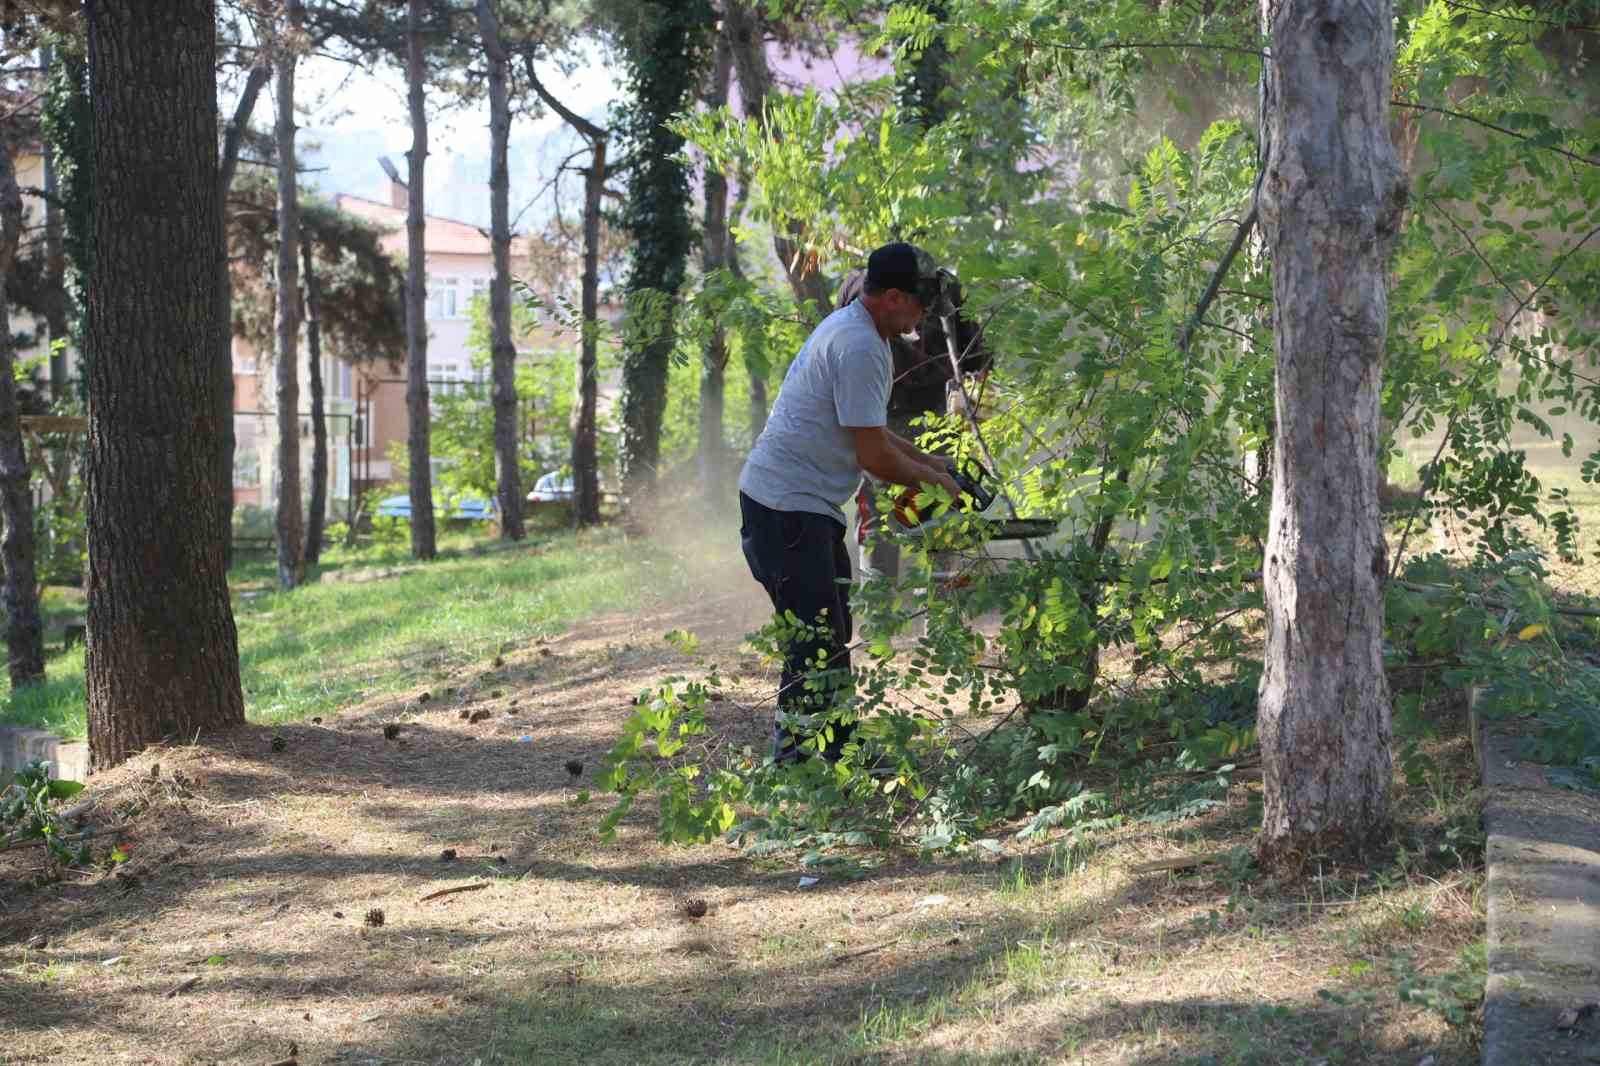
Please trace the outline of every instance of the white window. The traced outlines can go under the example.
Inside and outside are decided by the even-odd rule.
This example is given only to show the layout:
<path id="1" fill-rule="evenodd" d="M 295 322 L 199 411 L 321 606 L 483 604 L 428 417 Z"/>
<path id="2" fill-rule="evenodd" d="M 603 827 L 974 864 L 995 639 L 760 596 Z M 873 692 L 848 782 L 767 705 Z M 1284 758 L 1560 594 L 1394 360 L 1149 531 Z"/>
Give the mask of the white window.
<path id="1" fill-rule="evenodd" d="M 491 280 L 491 278 L 484 276 L 479 276 L 471 279 L 471 289 L 472 297 L 475 301 L 480 295 L 487 301 Z"/>
<path id="2" fill-rule="evenodd" d="M 427 295 L 427 306 L 426 317 L 431 320 L 444 319 L 452 319 L 460 317 L 459 297 L 459 278 L 451 276 L 434 276 L 430 274 L 426 276 Z"/>
<path id="3" fill-rule="evenodd" d="M 468 367 L 461 362 L 429 362 L 428 374 L 431 393 L 450 394 L 460 389 L 462 384 L 470 380 Z"/>

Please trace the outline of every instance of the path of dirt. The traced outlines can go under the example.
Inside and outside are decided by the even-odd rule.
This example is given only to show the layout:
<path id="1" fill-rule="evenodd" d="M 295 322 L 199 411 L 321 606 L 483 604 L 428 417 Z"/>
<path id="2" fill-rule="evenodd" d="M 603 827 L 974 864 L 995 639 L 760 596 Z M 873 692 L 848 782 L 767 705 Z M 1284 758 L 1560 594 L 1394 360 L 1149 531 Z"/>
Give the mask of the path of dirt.
<path id="1" fill-rule="evenodd" d="M 739 710 L 771 693 L 775 672 L 739 650 L 739 636 L 761 622 L 764 605 L 752 591 L 595 621 L 403 699 L 371 702 L 321 723 L 247 728 L 205 747 L 153 751 L 94 781 L 100 820 L 126 819 L 114 840 L 131 858 L 118 868 L 31 886 L 39 852 L 0 855 L 0 1060 L 9 1063 L 485 1063 L 848 1062 L 1416 1062 L 1428 1051 L 1438 1066 L 1468 1061 L 1468 1052 L 1420 1007 L 1351 1016 L 1316 1000 L 1334 920 L 1357 912 L 1298 903 L 1235 913 L 1216 876 L 1132 875 L 1128 863 L 1248 838 L 1242 802 L 1209 826 L 1146 831 L 1119 844 L 1115 861 L 1006 893 L 992 861 L 898 861 L 802 888 L 795 854 L 757 860 L 722 846 L 668 849 L 655 843 L 650 810 L 630 814 L 616 846 L 599 844 L 592 833 L 608 804 L 576 800 L 637 694 L 655 678 L 692 666 L 660 639 L 674 627 L 698 631 L 728 679 L 718 724 L 734 743 L 766 744 L 767 712 Z M 1447 886 L 1435 893 L 1435 916 L 1457 945 L 1476 935 L 1474 910 Z M 1260 1038 L 1272 1058 L 1232 1058 L 1230 1049 Z M 423 901 L 428 894 L 473 884 L 488 887 Z M 783 1053 L 782 1043 L 810 1045 L 804 1056 Z"/>
<path id="2" fill-rule="evenodd" d="M 694 628 L 727 650 L 762 618 L 753 597 L 725 596 L 688 606 L 603 618 L 506 657 L 501 665 L 348 711 L 326 722 L 249 728 L 204 746 L 149 752 L 93 783 L 127 827 L 111 838 L 131 859 L 110 874 L 73 874 L 62 884 L 30 887 L 41 852 L 0 855 L 0 942 L 9 956 L 40 935 L 49 947 L 21 958 L 24 979 L 0 982 L 0 1062 L 273 1061 L 298 1043 L 302 1062 L 336 1061 L 340 1053 L 386 1045 L 392 1034 L 475 1000 L 507 941 L 569 960 L 618 938 L 673 935 L 678 897 L 715 891 L 706 855 L 594 846 L 592 831 L 606 804 L 574 802 L 639 691 L 664 671 L 689 665 L 660 639 L 669 628 Z M 735 670 L 756 699 L 769 673 L 756 659 L 735 654 Z M 628 914 L 640 934 L 580 917 L 601 907 Z M 430 891 L 488 880 L 489 889 L 418 903 Z M 382 927 L 365 924 L 372 909 L 383 910 Z M 199 982 L 175 996 L 165 994 L 196 975 Z M 398 738 L 385 739 L 384 725 L 400 724 Z M 430 1036 L 447 1039 L 448 1022 Z"/>

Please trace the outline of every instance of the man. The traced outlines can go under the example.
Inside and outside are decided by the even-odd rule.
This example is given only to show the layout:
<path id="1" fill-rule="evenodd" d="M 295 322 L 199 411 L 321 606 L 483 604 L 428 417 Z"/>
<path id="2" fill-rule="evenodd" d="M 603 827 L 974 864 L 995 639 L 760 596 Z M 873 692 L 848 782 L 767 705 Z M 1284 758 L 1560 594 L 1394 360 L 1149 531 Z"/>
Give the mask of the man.
<path id="1" fill-rule="evenodd" d="M 927 415 L 951 413 L 951 391 L 955 380 L 946 328 L 953 330 L 960 375 L 967 377 L 987 371 L 991 360 L 978 328 L 962 314 L 963 299 L 960 284 L 952 273 L 939 269 L 930 255 L 919 249 L 917 253 L 923 296 L 934 295 L 934 302 L 927 307 L 914 335 L 902 335 L 889 338 L 893 364 L 893 380 L 888 404 L 887 429 L 908 439 L 916 438 L 914 423 Z M 900 549 L 891 537 L 877 536 L 883 522 L 875 503 L 882 488 L 871 477 L 864 479 L 856 498 L 859 520 L 857 534 L 861 549 L 861 576 L 872 574 L 899 575 Z M 865 275 L 857 270 L 841 284 L 837 304 L 843 308 L 860 295 Z"/>
<path id="2" fill-rule="evenodd" d="M 899 241 L 881 247 L 870 255 L 860 297 L 828 316 L 811 334 L 786 376 L 766 426 L 740 474 L 741 543 L 753 576 L 763 585 L 780 617 L 790 611 L 808 631 L 787 641 L 774 734 L 774 759 L 786 763 L 818 750 L 829 759 L 839 758 L 852 726 L 847 710 L 834 706 L 848 679 L 852 622 L 848 601 L 851 571 L 845 543 L 846 523 L 842 506 L 854 493 L 863 473 L 903 486 L 939 485 L 955 499 L 961 491 L 940 460 L 925 453 L 886 427 L 893 369 L 889 340 L 915 328 L 933 297 L 920 272 L 917 249 Z"/>

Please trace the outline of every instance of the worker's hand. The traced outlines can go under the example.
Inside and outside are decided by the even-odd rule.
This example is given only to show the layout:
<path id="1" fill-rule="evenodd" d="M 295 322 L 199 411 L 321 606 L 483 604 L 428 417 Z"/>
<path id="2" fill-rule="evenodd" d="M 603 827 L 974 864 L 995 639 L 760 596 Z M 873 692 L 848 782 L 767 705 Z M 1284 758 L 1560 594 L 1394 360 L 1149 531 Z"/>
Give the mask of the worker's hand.
<path id="1" fill-rule="evenodd" d="M 936 477 L 931 483 L 940 485 L 948 492 L 952 501 L 960 501 L 963 495 L 963 490 L 953 477 L 945 470 L 935 470 Z"/>

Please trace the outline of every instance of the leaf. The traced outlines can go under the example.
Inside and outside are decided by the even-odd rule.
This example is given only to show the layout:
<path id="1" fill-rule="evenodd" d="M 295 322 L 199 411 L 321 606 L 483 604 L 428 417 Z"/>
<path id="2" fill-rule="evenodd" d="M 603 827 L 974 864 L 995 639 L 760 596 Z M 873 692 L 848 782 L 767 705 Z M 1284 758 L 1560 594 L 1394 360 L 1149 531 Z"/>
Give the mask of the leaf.
<path id="1" fill-rule="evenodd" d="M 1535 623 L 1526 626 L 1518 631 L 1517 635 L 1518 641 L 1530 641 L 1544 633 L 1546 630 L 1546 625 Z"/>
<path id="2" fill-rule="evenodd" d="M 76 795 L 84 790 L 85 786 L 82 782 L 70 780 L 51 780 L 48 785 L 51 799 L 63 800 Z"/>

